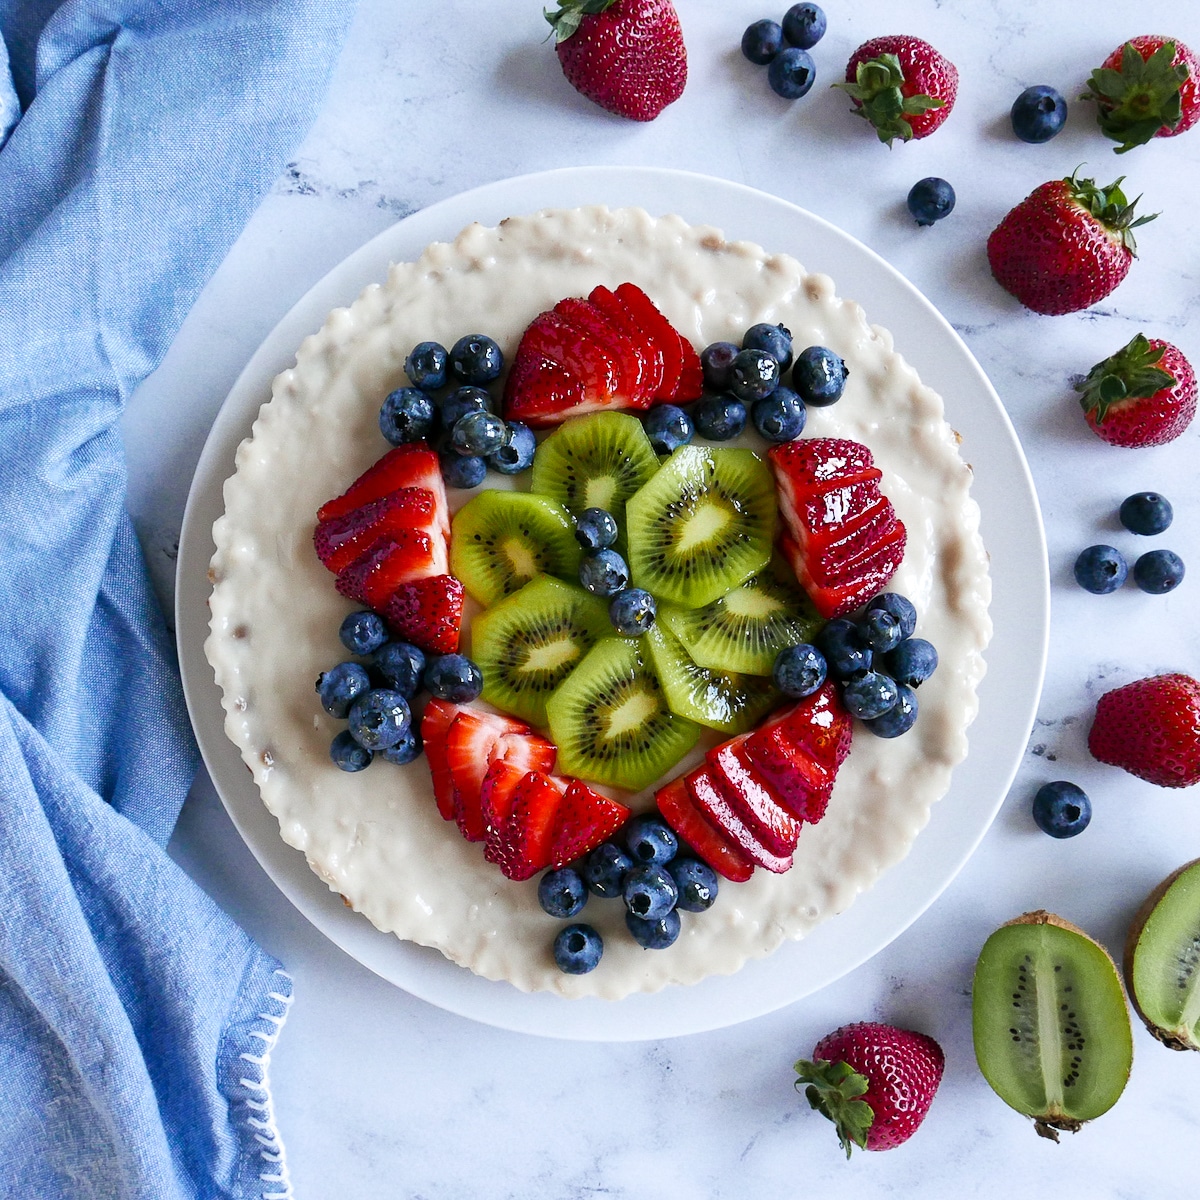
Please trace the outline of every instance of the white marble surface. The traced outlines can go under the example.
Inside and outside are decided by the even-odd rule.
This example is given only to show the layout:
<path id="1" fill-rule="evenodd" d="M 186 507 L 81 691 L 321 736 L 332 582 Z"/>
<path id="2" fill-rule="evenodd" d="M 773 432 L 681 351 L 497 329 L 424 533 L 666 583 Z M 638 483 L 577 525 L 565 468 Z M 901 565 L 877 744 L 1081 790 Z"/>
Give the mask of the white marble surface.
<path id="1" fill-rule="evenodd" d="M 1124 1098 L 1098 1123 L 1054 1147 L 994 1096 L 978 1072 L 971 1047 L 969 983 L 976 953 L 995 925 L 1032 907 L 1058 910 L 1117 952 L 1136 904 L 1159 878 L 1200 852 L 1196 791 L 1161 791 L 1089 759 L 1084 741 L 1094 699 L 1109 686 L 1164 669 L 1200 674 L 1195 576 L 1169 597 L 1084 595 L 1069 578 L 1076 550 L 1097 540 L 1140 549 L 1115 523 L 1115 507 L 1128 492 L 1155 487 L 1175 502 L 1176 524 L 1158 541 L 1200 565 L 1200 509 L 1194 485 L 1197 427 L 1168 447 L 1130 452 L 1105 446 L 1085 429 L 1068 381 L 1143 329 L 1200 358 L 1197 279 L 1200 272 L 1200 131 L 1114 157 L 1085 104 L 1073 104 L 1066 131 L 1043 147 L 1019 144 L 1008 131 L 1007 108 L 1024 85 L 1050 82 L 1072 99 L 1111 48 L 1141 32 L 1166 32 L 1200 47 L 1200 12 L 1166 0 L 1093 4 L 1081 23 L 1070 0 L 912 0 L 898 17 L 886 0 L 827 5 L 831 30 L 813 53 L 823 78 L 803 102 L 781 102 L 737 50 L 742 28 L 772 11 L 757 0 L 679 0 L 692 71 L 684 98 L 648 126 L 614 119 L 578 97 L 562 79 L 536 2 L 364 1 L 319 121 L 200 299 L 162 367 L 132 399 L 125 423 L 131 473 L 130 504 L 162 595 L 171 602 L 175 548 L 189 481 L 210 423 L 245 360 L 292 303 L 333 264 L 391 222 L 448 195 L 509 175 L 576 164 L 660 164 L 715 174 L 783 196 L 842 226 L 897 266 L 943 310 L 990 374 L 1023 440 L 1042 499 L 1051 557 L 1053 612 L 1049 671 L 1039 717 L 1015 785 L 980 849 L 936 905 L 888 949 L 834 985 L 777 1013 L 715 1033 L 644 1044 L 574 1044 L 512 1034 L 449 1015 L 384 984 L 325 940 L 282 897 L 245 849 L 206 779 L 197 781 L 171 847 L 181 862 L 296 978 L 296 1002 L 272 1063 L 277 1112 L 298 1197 L 424 1197 L 766 1197 L 852 1187 L 861 1200 L 917 1192 L 930 1196 L 1180 1197 L 1193 1195 L 1200 1119 L 1200 1055 L 1171 1054 L 1137 1029 L 1134 1071 Z M 1004 212 L 1036 185 L 1083 164 L 1105 183 L 1121 173 L 1159 219 L 1140 232 L 1141 257 L 1114 296 L 1084 314 L 1048 319 L 1025 313 L 989 279 L 983 242 Z M 864 1017 L 909 1024 L 935 1036 L 947 1052 L 946 1078 L 924 1128 L 904 1148 L 844 1163 L 831 1130 L 793 1091 L 791 1064 L 831 1027 Z M 960 68 L 956 111 L 932 139 L 887 151 L 828 86 L 860 41 L 896 31 L 927 37 Z M 1080 838 L 1056 843 L 1032 826 L 1028 801 L 1043 780 L 1076 779 L 1095 802 L 1093 824 Z M 928 173 L 948 177 L 959 193 L 955 214 L 933 229 L 917 229 L 902 207 L 909 186 Z"/>

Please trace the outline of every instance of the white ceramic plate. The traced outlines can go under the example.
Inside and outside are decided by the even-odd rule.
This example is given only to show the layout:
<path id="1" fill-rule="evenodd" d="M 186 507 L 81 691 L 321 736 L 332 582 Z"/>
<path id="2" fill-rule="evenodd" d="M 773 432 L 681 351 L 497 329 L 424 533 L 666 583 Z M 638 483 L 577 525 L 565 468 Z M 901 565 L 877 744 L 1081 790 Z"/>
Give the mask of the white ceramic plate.
<path id="1" fill-rule="evenodd" d="M 914 287 L 867 247 L 813 215 L 776 197 L 725 181 L 677 171 L 619 168 L 571 168 L 506 180 L 445 200 L 394 225 L 344 261 L 309 292 L 278 325 L 243 370 L 214 424 L 195 474 L 184 519 L 178 563 L 177 626 L 184 688 L 204 761 L 235 825 L 269 876 L 308 920 L 350 955 L 392 983 L 443 1008 L 505 1029 L 585 1040 L 638 1040 L 686 1034 L 727 1026 L 777 1009 L 827 985 L 878 952 L 915 920 L 949 884 L 986 832 L 1012 781 L 1033 724 L 1045 666 L 1050 586 L 1045 543 L 1033 482 L 1015 433 L 986 375 L 948 323 Z M 897 348 L 946 402 L 947 418 L 963 437 L 963 454 L 975 469 L 974 493 L 982 509 L 982 535 L 992 561 L 994 633 L 968 756 L 907 857 L 842 913 L 733 975 L 613 1002 L 528 993 L 475 976 L 432 950 L 381 933 L 343 904 L 282 839 L 234 745 L 225 737 L 219 693 L 202 649 L 208 630 L 208 564 L 213 551 L 211 527 L 222 511 L 222 486 L 276 373 L 291 366 L 300 341 L 321 327 L 330 309 L 350 304 L 367 284 L 384 279 L 389 263 L 414 259 L 429 242 L 451 239 L 473 220 L 490 226 L 515 213 L 596 203 L 643 206 L 655 216 L 670 212 L 799 259 L 809 271 L 829 273 L 844 298 L 870 297 L 867 319 L 892 330 Z"/>

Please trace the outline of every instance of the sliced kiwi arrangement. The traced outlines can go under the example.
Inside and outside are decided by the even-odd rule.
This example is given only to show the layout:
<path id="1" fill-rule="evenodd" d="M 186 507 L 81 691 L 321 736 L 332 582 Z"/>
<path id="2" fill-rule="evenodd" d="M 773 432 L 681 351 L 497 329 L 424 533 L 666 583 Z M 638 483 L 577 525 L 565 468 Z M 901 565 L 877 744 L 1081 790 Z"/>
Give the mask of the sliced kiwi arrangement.
<path id="1" fill-rule="evenodd" d="M 1136 916 L 1126 939 L 1124 958 L 1125 977 L 1137 1011 L 1151 1033 L 1166 1046 L 1178 1050 L 1200 1050 L 1200 858 L 1180 867 L 1152 891 Z"/>
<path id="2" fill-rule="evenodd" d="M 629 563 L 635 581 L 660 599 L 687 608 L 704 607 L 768 565 L 775 536 L 777 511 L 773 478 L 767 465 L 750 450 L 684 445 L 675 450 L 653 477 L 626 502 Z M 727 662 L 727 669 L 741 669 Z"/>
<path id="3" fill-rule="evenodd" d="M 1039 1135 L 1058 1141 L 1059 1131 L 1075 1131 L 1113 1106 L 1123 1092 L 1131 1070 L 1133 1047 L 1129 1012 L 1117 968 L 1106 950 L 1075 926 L 1052 913 L 1029 912 L 999 928 L 985 942 L 974 972 L 972 1009 L 975 1054 L 982 1073 L 996 1093 L 1014 1109 L 1032 1118 Z"/>
<path id="4" fill-rule="evenodd" d="M 601 639 L 547 701 L 547 717 L 551 735 L 558 747 L 557 769 L 562 773 L 637 792 L 655 781 L 696 743 L 700 726 L 671 712 L 659 678 L 643 657 L 635 640 L 613 636 Z"/>
<path id="5" fill-rule="evenodd" d="M 601 638 L 612 633 L 605 603 L 578 587 L 549 576 L 540 576 L 475 618 L 470 629 L 470 654 L 483 673 L 483 698 L 502 710 L 538 726 L 545 726 L 547 699 L 582 661 L 587 653 Z"/>
<path id="6" fill-rule="evenodd" d="M 563 507 L 547 497 L 514 491 L 486 490 L 473 497 L 453 518 L 450 564 L 452 573 L 462 582 L 469 595 L 486 607 L 517 591 L 540 575 L 553 575 L 575 580 L 582 552 L 574 536 L 574 519 Z"/>

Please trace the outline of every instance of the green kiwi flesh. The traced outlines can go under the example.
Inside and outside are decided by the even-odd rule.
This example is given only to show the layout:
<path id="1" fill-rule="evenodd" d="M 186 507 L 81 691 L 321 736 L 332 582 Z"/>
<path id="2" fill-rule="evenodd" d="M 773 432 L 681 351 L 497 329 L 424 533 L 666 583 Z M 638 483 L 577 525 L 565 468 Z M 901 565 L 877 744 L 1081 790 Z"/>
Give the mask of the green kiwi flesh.
<path id="1" fill-rule="evenodd" d="M 643 637 L 643 644 L 673 712 L 700 724 L 730 734 L 747 732 L 780 700 L 780 694 L 768 680 L 759 677 L 712 670 L 696 664 L 673 633 L 661 622 L 656 622 Z"/>
<path id="2" fill-rule="evenodd" d="M 1073 925 L 1052 914 L 1038 910 L 998 928 L 985 942 L 975 968 L 972 999 L 974 1046 L 979 1067 L 989 1084 L 1008 1105 L 1033 1119 L 1038 1134 L 1058 1141 L 1058 1131 L 1077 1131 L 1083 1123 L 1105 1113 L 1123 1093 L 1132 1065 L 1132 1032 L 1128 1008 L 1117 969 L 1106 950 Z"/>
<path id="3" fill-rule="evenodd" d="M 545 728 L 547 700 L 599 639 L 612 631 L 605 603 L 580 588 L 549 576 L 540 576 L 475 618 L 470 627 L 470 654 L 483 674 L 483 699 L 505 712 Z"/>
<path id="4" fill-rule="evenodd" d="M 629 499 L 626 510 L 629 563 L 635 584 L 652 592 L 656 598 L 688 608 L 705 606 L 764 568 L 769 561 L 776 530 L 777 506 L 773 479 L 767 466 L 753 451 L 686 445 L 675 450 L 652 478 Z"/>
<path id="5" fill-rule="evenodd" d="M 1136 917 L 1127 939 L 1124 958 L 1125 975 L 1135 1007 L 1151 1033 L 1170 1048 L 1200 1050 L 1200 859 L 1180 867 L 1152 892 Z"/>
<path id="6" fill-rule="evenodd" d="M 582 552 L 574 536 L 574 520 L 563 507 L 544 497 L 513 491 L 485 490 L 474 497 L 453 517 L 450 563 L 452 573 L 462 582 L 469 595 L 486 607 L 517 591 L 539 575 L 553 575 L 575 580 Z"/>
<path id="7" fill-rule="evenodd" d="M 546 707 L 550 732 L 558 747 L 558 772 L 636 792 L 653 783 L 689 751 L 699 736 L 699 725 L 671 712 L 658 678 L 640 653 L 637 641 L 613 636 L 600 640 L 551 697 Z"/>
<path id="8" fill-rule="evenodd" d="M 759 676 L 770 675 L 777 655 L 785 646 L 812 641 L 824 622 L 807 596 L 786 578 L 775 562 L 768 568 L 703 607 L 692 609 L 667 606 L 660 610 L 659 618 L 678 638 L 691 658 L 699 665 L 715 671 L 727 671 Z"/>

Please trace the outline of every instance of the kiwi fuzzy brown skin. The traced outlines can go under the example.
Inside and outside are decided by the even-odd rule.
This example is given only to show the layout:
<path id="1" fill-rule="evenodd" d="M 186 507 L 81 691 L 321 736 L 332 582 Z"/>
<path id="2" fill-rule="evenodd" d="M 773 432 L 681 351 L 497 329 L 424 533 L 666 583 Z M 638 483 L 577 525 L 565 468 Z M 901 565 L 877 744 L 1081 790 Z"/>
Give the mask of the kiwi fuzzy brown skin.
<path id="1" fill-rule="evenodd" d="M 1179 1051 L 1200 1051 L 1200 1044 L 1181 1038 L 1173 1031 L 1159 1026 L 1146 1014 L 1139 1001 L 1134 985 L 1134 963 L 1140 940 L 1149 917 L 1172 886 L 1184 873 L 1200 865 L 1199 857 L 1183 864 L 1164 879 L 1151 891 L 1135 914 L 1124 943 L 1122 962 L 1124 980 L 1133 1008 L 1151 1035 L 1166 1047 Z"/>

